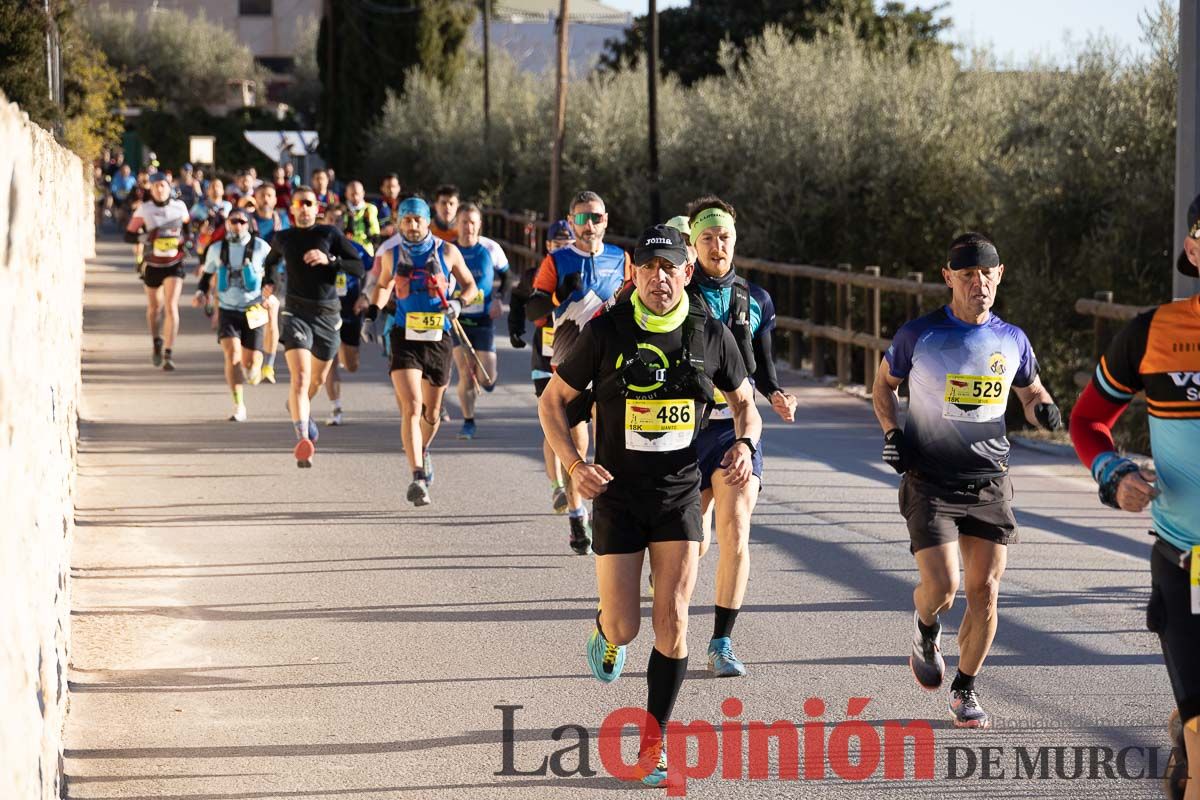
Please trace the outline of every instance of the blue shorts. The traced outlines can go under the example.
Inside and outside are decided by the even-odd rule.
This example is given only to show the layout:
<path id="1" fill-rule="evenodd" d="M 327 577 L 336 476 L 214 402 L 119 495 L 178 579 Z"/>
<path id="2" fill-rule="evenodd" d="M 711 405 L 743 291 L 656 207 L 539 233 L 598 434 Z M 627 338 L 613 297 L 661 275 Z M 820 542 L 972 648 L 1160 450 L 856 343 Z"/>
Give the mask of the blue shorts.
<path id="1" fill-rule="evenodd" d="M 478 352 L 495 352 L 494 331 L 494 323 L 490 318 L 480 319 L 459 318 L 472 347 Z M 458 347 L 461 343 L 456 333 L 452 335 L 454 347 Z"/>
<path id="2" fill-rule="evenodd" d="M 726 452 L 733 446 L 736 437 L 733 420 L 710 420 L 706 427 L 701 430 L 695 442 L 698 456 L 698 463 L 701 475 L 700 491 L 711 489 L 713 473 L 720 469 L 720 464 Z M 763 468 L 762 445 L 760 440 L 759 447 L 752 457 L 752 469 L 754 476 L 758 477 L 761 483 Z"/>

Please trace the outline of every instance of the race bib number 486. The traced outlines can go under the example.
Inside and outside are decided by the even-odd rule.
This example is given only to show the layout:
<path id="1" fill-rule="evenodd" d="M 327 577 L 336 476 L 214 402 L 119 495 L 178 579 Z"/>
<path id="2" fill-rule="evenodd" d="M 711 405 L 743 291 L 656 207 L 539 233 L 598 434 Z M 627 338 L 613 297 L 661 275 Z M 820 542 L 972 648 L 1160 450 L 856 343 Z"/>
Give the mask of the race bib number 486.
<path id="1" fill-rule="evenodd" d="M 695 408 L 692 400 L 661 400 L 627 399 L 625 414 L 625 439 L 626 449 L 647 452 L 668 452 L 683 449 L 691 443 L 695 422 Z"/>

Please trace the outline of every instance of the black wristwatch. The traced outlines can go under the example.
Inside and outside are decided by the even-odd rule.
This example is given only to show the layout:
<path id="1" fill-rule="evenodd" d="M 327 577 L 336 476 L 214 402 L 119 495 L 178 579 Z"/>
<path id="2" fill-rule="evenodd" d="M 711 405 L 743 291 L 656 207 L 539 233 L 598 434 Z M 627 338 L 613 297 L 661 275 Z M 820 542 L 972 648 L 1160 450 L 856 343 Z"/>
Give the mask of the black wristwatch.
<path id="1" fill-rule="evenodd" d="M 751 455 L 752 456 L 756 454 L 758 449 L 757 444 L 749 436 L 745 437 L 736 438 L 734 443 L 744 443 L 750 451 Z"/>

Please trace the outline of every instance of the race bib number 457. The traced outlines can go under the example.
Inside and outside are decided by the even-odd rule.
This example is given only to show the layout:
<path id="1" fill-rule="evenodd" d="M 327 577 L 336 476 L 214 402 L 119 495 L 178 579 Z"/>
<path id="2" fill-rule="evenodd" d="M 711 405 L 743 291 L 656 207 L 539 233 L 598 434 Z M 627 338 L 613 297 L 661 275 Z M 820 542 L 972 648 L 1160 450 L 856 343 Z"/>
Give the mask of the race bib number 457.
<path id="1" fill-rule="evenodd" d="M 626 449 L 647 452 L 668 452 L 685 448 L 691 443 L 695 424 L 695 406 L 692 400 L 661 400 L 627 399 L 625 413 L 625 439 Z"/>
<path id="2" fill-rule="evenodd" d="M 441 341 L 444 325 L 444 315 L 440 313 L 408 312 L 405 317 L 406 339 L 412 341 Z"/>

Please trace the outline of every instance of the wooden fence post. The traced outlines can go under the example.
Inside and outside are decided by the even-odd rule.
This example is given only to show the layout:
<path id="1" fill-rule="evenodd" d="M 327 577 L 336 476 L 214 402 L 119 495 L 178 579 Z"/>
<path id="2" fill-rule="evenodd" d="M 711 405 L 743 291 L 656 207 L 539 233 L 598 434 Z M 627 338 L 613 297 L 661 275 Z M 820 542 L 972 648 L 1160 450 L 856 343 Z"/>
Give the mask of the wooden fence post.
<path id="1" fill-rule="evenodd" d="M 826 316 L 826 282 L 810 278 L 810 308 L 809 317 L 815 325 L 825 325 L 827 321 Z M 814 378 L 821 379 L 825 374 L 825 342 L 823 338 L 817 335 L 811 335 L 809 341 L 811 367 Z"/>
<path id="2" fill-rule="evenodd" d="M 803 337 L 801 333 L 796 331 L 790 331 L 788 337 L 789 352 L 788 354 L 790 366 L 794 369 L 801 369 L 803 360 L 802 353 Z M 786 312 L 788 316 L 799 317 L 800 304 L 799 281 L 794 275 L 787 278 L 788 290 L 788 302 L 789 306 Z"/>
<path id="3" fill-rule="evenodd" d="M 881 337 L 881 298 L 882 290 L 878 287 L 868 289 L 868 322 L 872 334 L 876 337 Z M 864 361 L 864 382 L 869 391 L 875 380 L 876 369 L 881 358 L 880 352 L 875 349 L 867 349 Z M 864 268 L 864 272 L 875 277 L 879 277 L 882 269 L 878 266 L 868 266 Z"/>
<path id="4" fill-rule="evenodd" d="M 1106 320 L 1102 317 L 1098 315 L 1093 315 L 1093 362 L 1098 361 L 1105 351 L 1107 347 L 1107 342 L 1105 338 Z M 1094 293 L 1094 299 L 1101 302 L 1110 303 L 1114 302 L 1114 293 L 1111 291 L 1098 291 Z"/>
<path id="5" fill-rule="evenodd" d="M 835 311 L 837 325 L 848 331 L 853 330 L 853 293 L 849 284 L 837 284 Z M 850 380 L 851 352 L 850 345 L 839 341 L 836 346 L 837 376 L 839 384 L 848 384 Z M 837 264 L 837 270 L 848 272 L 852 270 L 851 264 Z"/>
<path id="6" fill-rule="evenodd" d="M 915 319 L 921 315 L 923 296 L 918 292 L 908 296 L 908 302 L 907 315 L 909 320 Z M 918 284 L 923 284 L 924 280 L 924 276 L 922 272 L 909 272 L 908 278 Z"/>

